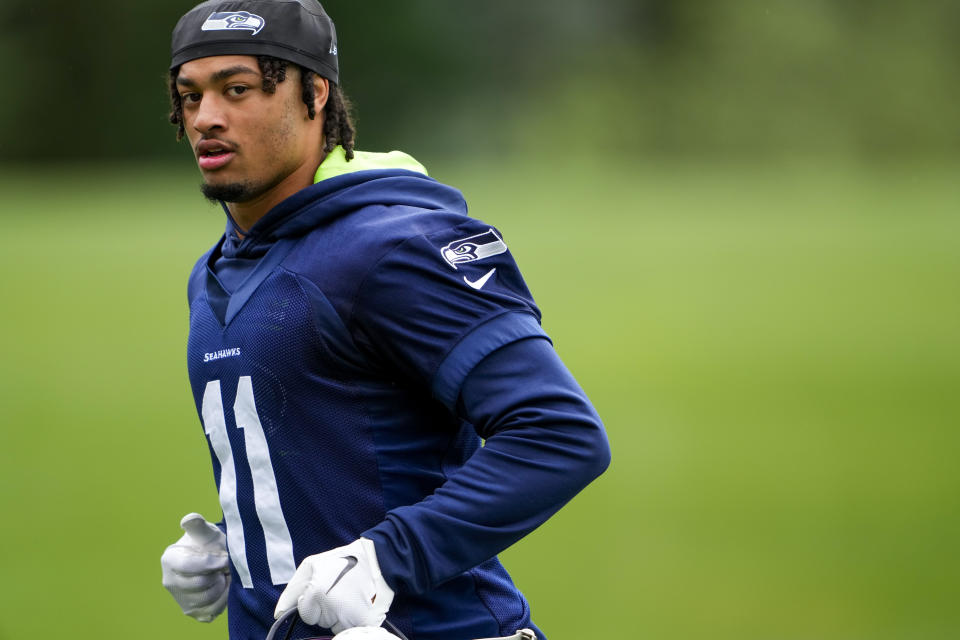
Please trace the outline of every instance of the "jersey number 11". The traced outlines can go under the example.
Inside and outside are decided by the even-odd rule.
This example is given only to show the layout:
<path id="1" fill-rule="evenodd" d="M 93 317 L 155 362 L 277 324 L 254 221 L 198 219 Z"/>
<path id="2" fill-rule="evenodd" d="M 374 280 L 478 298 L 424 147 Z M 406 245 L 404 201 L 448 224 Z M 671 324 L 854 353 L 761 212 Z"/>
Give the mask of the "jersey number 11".
<path id="1" fill-rule="evenodd" d="M 263 530 L 271 581 L 276 585 L 288 583 L 296 571 L 291 537 L 282 512 L 276 480 L 264 431 L 256 409 L 251 377 L 242 375 L 239 379 L 233 411 L 237 427 L 243 430 L 246 453 L 254 488 L 254 499 L 257 515 Z M 214 380 L 207 383 L 204 393 L 201 412 L 205 431 L 221 467 L 219 498 L 227 528 L 227 542 L 231 560 L 244 588 L 253 588 L 247 559 L 244 531 L 237 504 L 237 474 L 225 420 L 220 381 Z"/>

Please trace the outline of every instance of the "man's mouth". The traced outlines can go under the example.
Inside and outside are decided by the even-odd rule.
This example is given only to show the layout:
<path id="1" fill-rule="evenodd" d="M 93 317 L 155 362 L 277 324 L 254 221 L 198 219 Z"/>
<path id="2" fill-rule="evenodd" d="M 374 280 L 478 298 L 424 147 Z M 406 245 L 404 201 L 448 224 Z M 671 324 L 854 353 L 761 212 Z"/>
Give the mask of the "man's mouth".
<path id="1" fill-rule="evenodd" d="M 198 165 L 203 170 L 213 170 L 221 168 L 231 161 L 236 154 L 226 145 L 213 140 L 206 140 L 199 143 L 197 150 Z"/>

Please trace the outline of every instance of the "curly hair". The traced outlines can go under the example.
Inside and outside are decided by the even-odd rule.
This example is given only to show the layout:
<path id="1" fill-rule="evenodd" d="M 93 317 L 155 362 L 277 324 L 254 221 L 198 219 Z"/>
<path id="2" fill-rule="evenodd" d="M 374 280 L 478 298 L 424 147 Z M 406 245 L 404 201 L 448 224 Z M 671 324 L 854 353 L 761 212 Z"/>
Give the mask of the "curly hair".
<path id="1" fill-rule="evenodd" d="M 323 130 L 325 142 L 324 149 L 325 153 L 330 153 L 338 144 L 344 148 L 347 160 L 352 160 L 354 155 L 355 129 L 351 114 L 351 104 L 339 86 L 331 82 L 328 98 L 323 110 Z M 272 56 L 256 56 L 262 76 L 262 90 L 267 93 L 275 93 L 278 84 L 286 79 L 286 73 L 289 62 Z M 179 67 L 170 70 L 169 83 L 171 106 L 169 121 L 178 127 L 177 140 L 181 140 L 185 133 L 182 103 L 176 82 L 179 71 Z M 301 73 L 301 97 L 308 110 L 308 115 L 311 120 L 316 118 L 315 99 L 314 72 L 298 65 Z"/>

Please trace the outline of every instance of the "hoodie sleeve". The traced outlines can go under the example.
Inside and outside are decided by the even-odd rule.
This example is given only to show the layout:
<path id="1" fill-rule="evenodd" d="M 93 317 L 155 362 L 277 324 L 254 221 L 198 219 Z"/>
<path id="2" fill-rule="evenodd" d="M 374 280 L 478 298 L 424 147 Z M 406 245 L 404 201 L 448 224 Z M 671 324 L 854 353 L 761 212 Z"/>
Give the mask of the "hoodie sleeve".
<path id="1" fill-rule="evenodd" d="M 602 425 L 592 405 L 545 339 L 533 338 L 511 343 L 490 354 L 469 373 L 463 385 L 457 412 L 475 424 L 487 442 L 433 494 L 416 504 L 391 510 L 384 521 L 363 534 L 374 541 L 383 576 L 394 589 L 416 593 L 424 592 L 498 554 L 545 521 L 609 466 L 610 451 Z"/>
<path id="2" fill-rule="evenodd" d="M 384 576 L 394 589 L 420 594 L 489 559 L 540 525 L 607 467 L 610 454 L 602 424 L 587 397 L 560 360 L 539 324 L 539 313 L 499 232 L 474 220 L 467 226 L 409 240 L 386 256 L 361 288 L 356 319 L 373 347 L 401 371 L 419 381 L 452 412 L 473 424 L 486 444 L 430 496 L 420 502 L 391 510 L 384 521 L 363 534 L 374 541 Z"/>
<path id="3" fill-rule="evenodd" d="M 352 311 L 352 325 L 357 328 L 359 343 L 406 377 L 431 390 L 436 398 L 452 410 L 457 391 L 470 368 L 498 347 L 526 337 L 545 336 L 539 324 L 540 313 L 507 246 L 498 230 L 477 220 L 469 219 L 455 227 L 409 238 L 395 247 L 380 259 L 361 284 Z M 473 350 L 456 363 L 448 363 L 442 376 L 437 375 L 441 364 L 458 344 L 481 327 L 487 328 L 472 340 Z"/>

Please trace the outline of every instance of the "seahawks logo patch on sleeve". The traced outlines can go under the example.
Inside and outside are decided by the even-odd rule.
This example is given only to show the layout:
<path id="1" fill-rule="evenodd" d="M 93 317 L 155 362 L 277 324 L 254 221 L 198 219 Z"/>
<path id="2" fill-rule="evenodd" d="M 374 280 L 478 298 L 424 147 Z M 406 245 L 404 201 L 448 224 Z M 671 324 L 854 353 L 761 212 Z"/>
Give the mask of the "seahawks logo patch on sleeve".
<path id="1" fill-rule="evenodd" d="M 494 229 L 490 228 L 487 232 L 454 241 L 445 246 L 441 250 L 442 257 L 452 268 L 457 269 L 458 264 L 482 260 L 489 257 L 507 252 L 507 246 Z"/>

